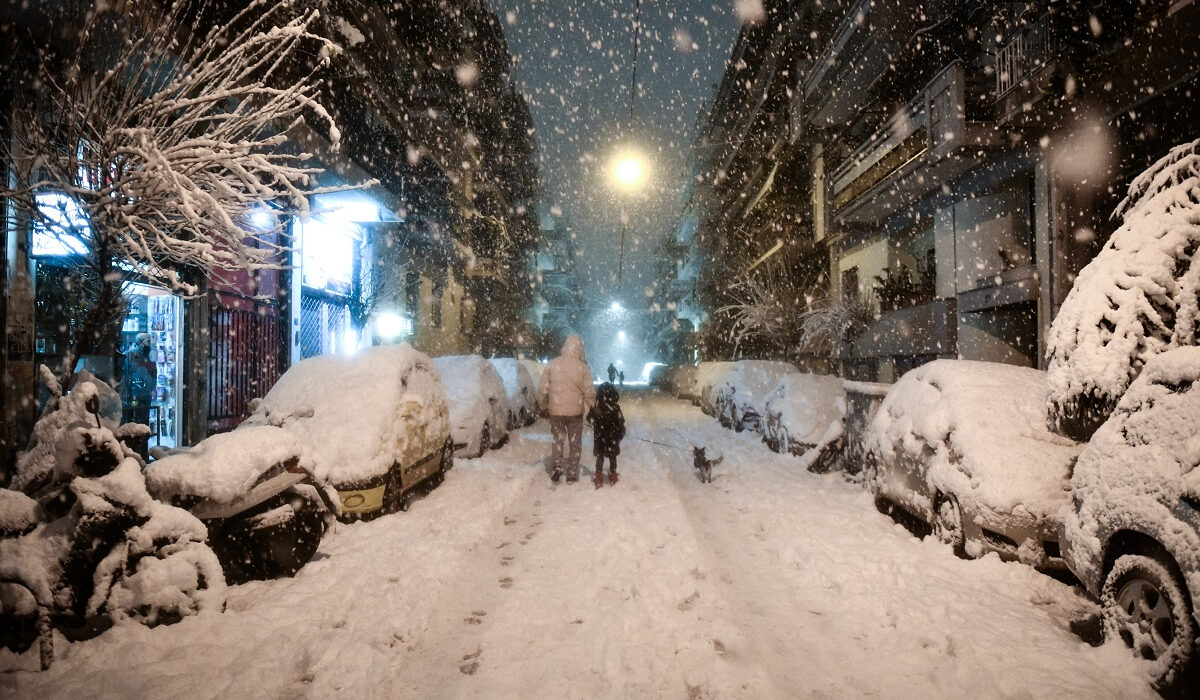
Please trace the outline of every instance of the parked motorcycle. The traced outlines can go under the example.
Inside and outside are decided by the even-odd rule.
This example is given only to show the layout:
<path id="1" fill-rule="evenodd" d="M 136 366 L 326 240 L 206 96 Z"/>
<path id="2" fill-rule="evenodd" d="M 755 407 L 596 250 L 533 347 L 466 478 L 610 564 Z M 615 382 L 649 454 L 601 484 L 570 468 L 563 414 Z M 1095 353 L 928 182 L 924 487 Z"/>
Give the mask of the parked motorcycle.
<path id="1" fill-rule="evenodd" d="M 232 582 L 294 575 L 314 554 L 327 528 L 340 512 L 340 503 L 334 490 L 315 479 L 294 434 L 275 425 L 245 426 L 228 433 L 213 435 L 191 448 L 174 451 L 151 463 L 146 472 L 147 488 L 158 498 L 186 509 L 207 526 L 211 544 Z"/>
<path id="2" fill-rule="evenodd" d="M 0 490 L 0 643 L 21 654 L 40 638 L 41 668 L 48 668 L 53 658 L 52 628 L 75 640 L 94 636 L 115 622 L 132 619 L 150 626 L 171 623 L 190 615 L 223 609 L 226 585 L 219 559 L 206 542 L 205 525 L 187 512 L 154 499 L 146 490 L 142 460 L 125 442 L 145 435 L 145 426 L 120 426 L 111 412 L 115 391 L 86 372 L 80 372 L 70 393 L 64 393 L 50 377 L 46 382 L 53 395 L 35 430 L 32 447 L 20 456 L 12 488 Z"/>

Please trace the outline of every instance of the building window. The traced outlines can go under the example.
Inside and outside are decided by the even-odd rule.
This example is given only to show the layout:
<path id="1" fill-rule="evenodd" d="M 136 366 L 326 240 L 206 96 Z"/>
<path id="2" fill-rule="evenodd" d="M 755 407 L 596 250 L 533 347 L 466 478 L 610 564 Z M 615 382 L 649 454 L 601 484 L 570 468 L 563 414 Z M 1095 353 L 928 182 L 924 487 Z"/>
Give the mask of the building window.
<path id="1" fill-rule="evenodd" d="M 405 309 L 410 319 L 415 323 L 419 317 L 420 289 L 420 274 L 416 271 L 407 271 L 405 279 Z"/>
<path id="2" fill-rule="evenodd" d="M 848 304 L 859 300 L 860 295 L 859 280 L 859 271 L 857 266 L 853 266 L 843 271 L 842 276 L 842 302 Z"/>

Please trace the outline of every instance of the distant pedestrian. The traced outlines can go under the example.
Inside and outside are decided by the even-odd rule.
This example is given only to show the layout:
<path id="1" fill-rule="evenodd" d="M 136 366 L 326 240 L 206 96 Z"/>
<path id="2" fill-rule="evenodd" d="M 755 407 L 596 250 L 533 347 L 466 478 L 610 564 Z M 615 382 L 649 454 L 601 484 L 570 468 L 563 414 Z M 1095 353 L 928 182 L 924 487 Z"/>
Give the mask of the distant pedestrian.
<path id="1" fill-rule="evenodd" d="M 616 381 L 617 369 L 611 362 L 607 369 L 608 381 L 612 383 Z"/>
<path id="2" fill-rule="evenodd" d="M 619 403 L 619 393 L 612 383 L 605 383 L 600 385 L 596 393 L 596 403 L 587 415 L 587 420 L 593 426 L 595 465 L 594 484 L 597 489 L 603 485 L 603 468 L 605 457 L 609 460 L 609 483 L 615 485 L 618 480 L 616 459 L 620 452 L 620 443 L 625 434 L 625 422 Z"/>
<path id="3" fill-rule="evenodd" d="M 553 464 L 552 481 L 558 482 L 565 472 L 567 483 L 578 481 L 581 453 L 582 426 L 585 413 L 595 401 L 595 389 L 592 383 L 592 373 L 586 362 L 582 340 L 578 334 L 572 334 L 566 339 L 560 355 L 549 363 L 544 372 L 539 392 L 539 406 L 544 414 L 549 418 L 553 440 L 552 456 Z"/>
<path id="4" fill-rule="evenodd" d="M 625 379 L 624 371 L 620 371 L 618 374 L 620 387 L 624 388 L 623 387 Z"/>

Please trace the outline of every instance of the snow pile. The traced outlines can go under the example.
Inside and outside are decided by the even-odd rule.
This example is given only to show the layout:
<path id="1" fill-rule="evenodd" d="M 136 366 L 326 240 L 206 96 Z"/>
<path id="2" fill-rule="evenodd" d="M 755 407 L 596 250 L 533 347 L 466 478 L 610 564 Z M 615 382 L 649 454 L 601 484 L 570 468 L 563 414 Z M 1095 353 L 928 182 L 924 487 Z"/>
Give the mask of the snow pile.
<path id="1" fill-rule="evenodd" d="M 764 402 L 764 414 L 767 422 L 776 422 L 787 430 L 790 440 L 819 447 L 842 435 L 841 427 L 846 408 L 845 390 L 841 379 L 837 377 L 804 373 L 796 373 L 784 377 L 769 393 Z"/>
<path id="2" fill-rule="evenodd" d="M 1107 537 L 1119 529 L 1131 528 L 1149 535 L 1161 542 L 1187 573 L 1191 590 L 1200 593 L 1200 535 L 1193 524 L 1182 523 L 1176 516 L 1182 496 L 1200 494 L 1200 435 L 1197 430 L 1197 419 L 1200 415 L 1200 391 L 1195 383 L 1200 379 L 1200 347 L 1177 348 L 1150 358 L 1138 379 L 1131 385 L 1106 423 L 1097 431 L 1078 459 L 1071 482 L 1075 508 L 1065 508 L 1066 556 L 1071 567 L 1085 582 L 1098 582 Z"/>
<path id="3" fill-rule="evenodd" d="M 510 408 L 515 416 L 519 416 L 522 408 L 526 415 L 532 417 L 536 412 L 536 408 L 533 404 L 534 399 L 537 395 L 537 390 L 529 371 L 521 361 L 510 358 L 492 358 L 490 362 L 496 370 L 502 381 L 508 398 Z"/>
<path id="4" fill-rule="evenodd" d="M 411 434 L 403 428 L 407 419 L 429 431 L 444 423 L 444 403 L 438 387 L 432 392 L 439 395 L 412 397 L 419 408 L 416 416 L 406 415 L 407 379 L 414 367 L 423 367 L 436 379 L 436 374 L 428 357 L 406 344 L 369 347 L 353 357 L 327 355 L 305 359 L 288 369 L 238 431 L 250 426 L 271 425 L 284 427 L 299 440 L 314 476 L 335 486 L 353 485 L 384 475 L 399 456 L 407 453 L 410 442 L 421 441 L 424 436 Z M 272 443 L 272 449 L 283 449 L 282 443 Z"/>
<path id="5" fill-rule="evenodd" d="M 182 494 L 198 496 L 220 502 L 228 502 L 250 490 L 261 476 L 273 467 L 299 457 L 300 466 L 311 471 L 312 467 L 298 437 L 291 431 L 271 425 L 247 425 L 230 432 L 210 436 L 192 448 L 174 452 L 150 464 L 146 471 L 147 485 L 151 493 L 163 499 Z"/>
<path id="6" fill-rule="evenodd" d="M 479 355 L 461 355 L 434 358 L 433 363 L 441 377 L 446 391 L 451 430 L 456 444 L 473 443 L 479 436 L 484 422 L 488 423 L 492 441 L 506 432 L 508 408 L 507 395 L 503 382 L 493 366 Z"/>
<path id="7" fill-rule="evenodd" d="M 1178 146 L 1134 180 L 1125 199 L 1117 209 L 1124 222 L 1097 257 L 1082 270 L 1053 323 L 1048 340 L 1049 406 L 1051 420 L 1064 432 L 1083 439 L 1103 421 L 1149 357 L 1173 347 L 1196 344 L 1200 276 L 1200 140 Z"/>
<path id="8" fill-rule="evenodd" d="M 764 415 L 764 407 L 766 396 L 781 380 L 790 375 L 798 374 L 798 370 L 790 363 L 779 361 L 755 360 L 741 360 L 734 363 L 724 382 L 725 390 L 730 392 L 732 400 L 739 406 L 747 407 L 760 415 Z"/>
<path id="9" fill-rule="evenodd" d="M 863 446 L 887 463 L 923 464 L 927 469 L 926 479 L 932 489 L 957 495 L 966 513 L 982 506 L 995 512 L 1044 519 L 1057 517 L 1057 510 L 1066 502 L 1069 467 L 1080 448 L 1075 442 L 1049 432 L 1044 419 L 1045 373 L 1037 370 L 1002 364 L 960 360 L 937 360 L 905 374 L 892 387 L 869 426 Z"/>

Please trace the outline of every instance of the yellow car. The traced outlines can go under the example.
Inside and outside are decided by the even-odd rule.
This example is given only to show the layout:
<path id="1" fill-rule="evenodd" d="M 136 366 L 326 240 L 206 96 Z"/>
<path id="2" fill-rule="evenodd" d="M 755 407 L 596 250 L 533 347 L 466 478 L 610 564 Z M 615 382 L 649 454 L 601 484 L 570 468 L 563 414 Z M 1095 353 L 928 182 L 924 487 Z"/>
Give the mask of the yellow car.
<path id="1" fill-rule="evenodd" d="M 343 520 L 367 518 L 408 508 L 414 488 L 425 482 L 440 483 L 453 461 L 446 398 L 441 381 L 429 358 L 406 344 L 367 348 L 353 356 L 329 355 L 308 358 L 291 367 L 259 403 L 245 425 L 275 425 L 296 434 L 315 477 L 337 489 Z"/>

